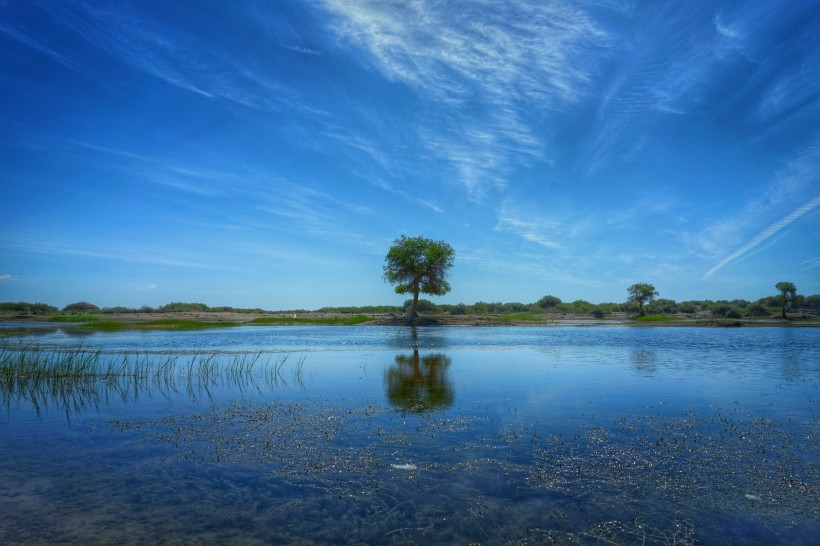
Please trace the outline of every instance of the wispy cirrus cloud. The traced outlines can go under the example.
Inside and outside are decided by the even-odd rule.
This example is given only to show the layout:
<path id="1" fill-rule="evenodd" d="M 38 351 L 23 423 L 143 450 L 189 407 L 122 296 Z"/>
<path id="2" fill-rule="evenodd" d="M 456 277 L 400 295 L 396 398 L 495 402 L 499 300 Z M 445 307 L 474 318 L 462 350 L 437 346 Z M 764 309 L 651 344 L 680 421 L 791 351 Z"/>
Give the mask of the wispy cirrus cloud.
<path id="1" fill-rule="evenodd" d="M 162 246 L 136 245 L 123 246 L 104 242 L 88 241 L 82 244 L 75 241 L 65 241 L 56 236 L 41 236 L 28 234 L 18 234 L 14 237 L 0 237 L 0 247 L 9 251 L 32 253 L 54 256 L 75 256 L 99 258 L 118 261 L 194 269 L 234 271 L 242 270 L 214 259 L 210 256 L 199 256 L 194 252 L 182 252 L 178 249 L 170 249 Z"/>
<path id="2" fill-rule="evenodd" d="M 713 267 L 704 274 L 703 278 L 707 279 L 730 263 L 738 259 L 769 238 L 796 220 L 820 206 L 820 196 L 818 196 L 793 211 L 756 235 L 742 246 L 721 260 Z"/>
<path id="3" fill-rule="evenodd" d="M 558 212 L 549 214 L 535 210 L 532 205 L 523 204 L 519 201 L 511 198 L 506 198 L 497 211 L 497 222 L 494 228 L 495 232 L 504 232 L 512 234 L 524 240 L 551 250 L 561 249 L 566 256 L 575 255 L 575 249 L 585 238 L 590 231 L 596 229 L 588 220 L 577 215 L 569 215 Z"/>
<path id="4" fill-rule="evenodd" d="M 19 280 L 18 279 L 18 278 L 12 275 L 8 274 L 2 274 L 4 275 L 0 275 L 0 283 L 8 283 Z"/>
<path id="5" fill-rule="evenodd" d="M 694 232 L 680 232 L 677 237 L 693 255 L 714 264 L 703 277 L 708 278 L 731 262 L 739 258 L 782 229 L 813 209 L 818 198 L 815 193 L 820 174 L 820 148 L 815 144 L 803 148 L 788 164 L 772 174 L 770 183 L 743 202 L 733 207 L 731 202 L 721 203 L 721 210 L 731 210 L 735 207 L 735 212 L 724 212 L 719 218 L 708 221 L 701 230 Z M 776 215 L 783 215 L 761 232 L 761 226 L 772 221 Z"/>
<path id="6" fill-rule="evenodd" d="M 326 7 L 337 16 L 331 27 L 345 40 L 365 52 L 363 62 L 373 67 L 390 80 L 406 84 L 418 92 L 425 102 L 442 113 L 435 128 L 418 127 L 422 143 L 439 159 L 450 165 L 472 200 L 481 201 L 491 190 L 505 187 L 505 179 L 512 165 L 543 158 L 544 144 L 528 124 L 526 110 L 534 106 L 544 111 L 577 102 L 586 90 L 592 56 L 588 54 L 606 38 L 583 8 L 571 2 L 521 2 L 501 4 L 480 1 L 442 2 L 420 0 L 397 2 L 327 0 Z"/>
<path id="7" fill-rule="evenodd" d="M 411 196 L 405 191 L 396 189 L 386 182 L 382 180 L 374 180 L 374 185 L 388 192 L 396 194 L 407 200 L 421 205 L 437 213 L 443 213 L 444 211 L 441 207 L 430 201 Z"/>
<path id="8" fill-rule="evenodd" d="M 0 24 L 0 33 L 4 34 L 9 37 L 25 45 L 42 53 L 53 60 L 69 68 L 74 69 L 80 68 L 77 62 L 63 54 L 55 48 L 31 36 L 20 29 L 16 29 Z"/>
<path id="9" fill-rule="evenodd" d="M 110 4 L 81 0 L 73 3 L 56 6 L 51 11 L 58 16 L 60 23 L 94 48 L 139 70 L 183 90 L 211 99 L 221 99 L 259 110 L 272 110 L 301 107 L 292 89 L 279 83 L 275 77 L 258 68 L 257 64 L 232 53 L 228 46 L 194 28 L 168 23 L 133 6 L 120 3 Z M 301 53 L 315 53 L 310 49 L 301 48 Z M 57 51 L 52 56 L 61 57 Z"/>

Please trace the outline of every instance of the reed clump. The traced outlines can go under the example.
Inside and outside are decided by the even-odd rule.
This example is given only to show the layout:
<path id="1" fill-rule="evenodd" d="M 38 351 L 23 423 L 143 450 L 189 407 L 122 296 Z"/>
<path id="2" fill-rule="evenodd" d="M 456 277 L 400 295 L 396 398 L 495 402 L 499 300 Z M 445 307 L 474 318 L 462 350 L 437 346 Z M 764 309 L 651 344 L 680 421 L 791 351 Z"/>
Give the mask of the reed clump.
<path id="1" fill-rule="evenodd" d="M 230 388 L 242 391 L 287 386 L 284 370 L 289 355 L 265 354 L 261 352 L 249 353 L 198 352 L 183 354 L 107 353 L 101 350 L 78 347 L 55 349 L 32 346 L 0 347 L 0 402 L 8 409 L 29 403 L 40 416 L 41 409 L 54 405 L 66 413 L 67 418 L 90 409 L 96 409 L 116 398 L 124 402 L 136 401 L 140 396 L 158 392 L 169 399 L 172 395 L 186 394 L 192 400 L 211 396 L 215 388 Z M 292 382 L 302 386 L 304 355 L 292 366 Z"/>

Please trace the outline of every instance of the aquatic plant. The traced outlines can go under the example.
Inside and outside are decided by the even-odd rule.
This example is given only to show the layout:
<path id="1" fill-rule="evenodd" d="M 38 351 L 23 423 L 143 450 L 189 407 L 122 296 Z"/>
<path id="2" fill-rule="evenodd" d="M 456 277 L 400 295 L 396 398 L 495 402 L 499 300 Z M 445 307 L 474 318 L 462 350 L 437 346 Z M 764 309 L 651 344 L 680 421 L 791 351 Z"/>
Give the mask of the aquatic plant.
<path id="1" fill-rule="evenodd" d="M 241 392 L 247 389 L 258 390 L 288 385 L 282 373 L 289 355 L 267 355 L 266 359 L 263 352 L 247 353 L 200 352 L 167 354 L 133 353 L 106 353 L 101 350 L 81 347 L 69 347 L 55 350 L 34 346 L 21 345 L 0 348 L 0 401 L 9 411 L 23 402 L 31 403 L 38 415 L 42 409 L 52 405 L 65 412 L 67 418 L 110 402 L 113 396 L 127 403 L 156 390 L 166 398 L 183 392 L 192 400 L 211 396 L 212 389 L 219 387 L 235 388 Z M 305 357 L 301 356 L 293 367 L 292 382 L 301 386 Z"/>

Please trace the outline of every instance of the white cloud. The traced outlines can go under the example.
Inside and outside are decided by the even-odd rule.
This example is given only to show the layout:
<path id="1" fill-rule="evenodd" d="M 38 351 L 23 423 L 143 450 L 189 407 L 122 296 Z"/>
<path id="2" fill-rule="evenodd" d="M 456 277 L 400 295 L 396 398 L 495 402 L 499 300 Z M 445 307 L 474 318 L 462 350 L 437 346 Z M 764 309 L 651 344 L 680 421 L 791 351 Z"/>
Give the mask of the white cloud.
<path id="1" fill-rule="evenodd" d="M 820 195 L 790 213 L 758 234 L 738 249 L 724 258 L 702 276 L 705 280 L 731 262 L 739 258 L 767 239 L 807 213 L 820 206 Z"/>
<path id="2" fill-rule="evenodd" d="M 473 201 L 482 201 L 490 191 L 506 188 L 506 177 L 512 167 L 537 158 L 543 160 L 544 144 L 527 124 L 527 118 L 533 107 L 542 110 L 560 108 L 579 100 L 587 90 L 590 66 L 596 61 L 591 52 L 605 37 L 584 10 L 571 3 L 561 1 L 501 3 L 483 1 L 445 2 L 414 0 L 403 2 L 328 0 L 325 5 L 338 18 L 331 24 L 336 33 L 365 52 L 365 62 L 393 81 L 404 83 L 416 90 L 424 101 L 441 114 L 434 129 L 419 128 L 421 141 L 438 158 L 449 164 Z"/>
<path id="3" fill-rule="evenodd" d="M 5 275 L 0 275 L 0 283 L 7 283 L 19 280 L 17 278 L 9 274 L 3 274 Z"/>

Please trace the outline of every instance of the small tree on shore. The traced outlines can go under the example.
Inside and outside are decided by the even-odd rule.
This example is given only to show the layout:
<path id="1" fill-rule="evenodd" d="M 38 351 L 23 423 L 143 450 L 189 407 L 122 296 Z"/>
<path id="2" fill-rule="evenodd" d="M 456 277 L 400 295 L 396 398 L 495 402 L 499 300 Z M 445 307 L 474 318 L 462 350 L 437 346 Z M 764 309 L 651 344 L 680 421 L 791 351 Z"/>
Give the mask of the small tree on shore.
<path id="1" fill-rule="evenodd" d="M 775 286 L 776 289 L 782 293 L 779 297 L 781 305 L 781 314 L 782 318 L 786 318 L 786 312 L 788 304 L 796 298 L 796 285 L 791 282 L 778 282 Z"/>
<path id="2" fill-rule="evenodd" d="M 627 289 L 629 296 L 628 301 L 638 303 L 639 307 L 639 313 L 642 317 L 644 314 L 644 304 L 653 301 L 658 294 L 653 285 L 646 283 L 635 283 Z"/>
<path id="3" fill-rule="evenodd" d="M 80 302 L 76 302 L 65 306 L 62 310 L 65 313 L 83 313 L 94 312 L 99 311 L 99 306 L 83 301 Z"/>
<path id="4" fill-rule="evenodd" d="M 400 294 L 413 294 L 413 299 L 410 312 L 410 318 L 416 318 L 419 294 L 442 295 L 450 291 L 450 286 L 445 277 L 448 270 L 454 263 L 454 250 L 450 245 L 442 241 L 436 241 L 422 237 L 408 237 L 402 234 L 399 239 L 395 239 L 386 256 L 383 277 L 388 283 L 397 284 L 395 291 Z"/>

